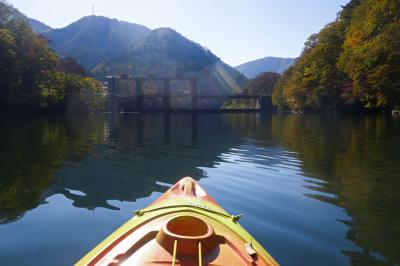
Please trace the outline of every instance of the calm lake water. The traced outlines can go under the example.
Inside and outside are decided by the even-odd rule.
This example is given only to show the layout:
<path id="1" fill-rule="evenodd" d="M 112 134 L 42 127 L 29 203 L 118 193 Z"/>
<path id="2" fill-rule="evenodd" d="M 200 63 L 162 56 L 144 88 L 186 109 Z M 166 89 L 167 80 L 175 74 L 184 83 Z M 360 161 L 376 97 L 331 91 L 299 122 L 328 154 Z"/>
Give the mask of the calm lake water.
<path id="1" fill-rule="evenodd" d="M 388 116 L 347 116 L 233 114 L 138 115 L 77 117 L 16 117 L 0 118 L 0 265 L 71 265 L 128 219 L 132 217 L 132 211 L 143 208 L 163 193 L 169 186 L 185 176 L 192 176 L 230 213 L 244 215 L 240 223 L 261 242 L 268 251 L 283 265 L 400 265 L 400 118 Z"/>

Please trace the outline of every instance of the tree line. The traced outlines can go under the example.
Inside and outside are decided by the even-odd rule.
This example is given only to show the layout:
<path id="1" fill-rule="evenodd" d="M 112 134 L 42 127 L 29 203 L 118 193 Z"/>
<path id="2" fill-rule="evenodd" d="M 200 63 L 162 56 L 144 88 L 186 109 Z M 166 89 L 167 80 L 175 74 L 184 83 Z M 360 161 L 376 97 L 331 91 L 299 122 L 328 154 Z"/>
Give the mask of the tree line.
<path id="1" fill-rule="evenodd" d="M 400 0 L 351 0 L 339 13 L 336 20 L 329 24 L 318 33 L 310 36 L 294 66 L 287 70 L 276 84 L 273 93 L 273 103 L 280 109 L 289 109 L 299 111 L 315 110 L 319 111 L 340 110 L 350 110 L 366 108 L 383 109 L 395 109 L 400 107 Z"/>
<path id="2" fill-rule="evenodd" d="M 85 75 L 83 68 L 74 60 L 70 58 L 60 58 L 54 51 L 49 48 L 47 39 L 34 33 L 25 16 L 20 13 L 7 2 L 2 0 L 0 4 L 0 111 L 23 111 L 30 110 L 41 111 L 45 110 L 70 111 L 95 111 L 103 106 L 105 93 L 100 83 Z"/>

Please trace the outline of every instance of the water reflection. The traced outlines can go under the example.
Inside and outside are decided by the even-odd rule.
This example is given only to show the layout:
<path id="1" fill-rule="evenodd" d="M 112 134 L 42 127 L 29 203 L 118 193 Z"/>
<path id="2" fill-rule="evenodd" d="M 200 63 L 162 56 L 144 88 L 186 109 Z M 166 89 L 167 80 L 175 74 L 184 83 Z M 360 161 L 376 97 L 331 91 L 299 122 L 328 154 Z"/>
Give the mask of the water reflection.
<path id="1" fill-rule="evenodd" d="M 395 265 L 400 263 L 399 251 L 400 245 L 400 214 L 398 210 L 400 179 L 400 121 L 391 117 L 377 116 L 364 117 L 336 116 L 264 115 L 260 114 L 148 115 L 100 116 L 57 118 L 53 117 L 5 118 L 0 119 L 0 223 L 13 226 L 28 210 L 39 211 L 38 207 L 60 194 L 70 200 L 75 208 L 92 211 L 99 207 L 116 212 L 121 208 L 120 202 L 136 202 L 153 197 L 154 193 L 165 191 L 168 184 L 173 184 L 181 177 L 189 175 L 202 182 L 214 197 L 231 212 L 245 213 L 244 225 L 272 252 L 283 265 L 307 264 L 312 265 Z M 84 231 L 83 221 L 72 228 L 77 233 Z M 268 219 L 259 214 L 261 210 L 267 214 Z M 95 236 L 92 243 L 103 237 Z M 50 206 L 61 204 L 50 201 Z M 77 259 L 79 254 L 69 254 Z"/>
<path id="2" fill-rule="evenodd" d="M 21 120 L 15 117 L 10 117 L 0 120 L 0 142 L 1 147 L 0 154 L 0 223 L 7 223 L 21 218 L 27 210 L 33 209 L 43 202 L 47 195 L 46 191 L 54 182 L 55 171 L 63 166 L 65 161 L 78 162 L 91 150 L 93 145 L 102 141 L 103 127 L 102 119 L 74 119 L 44 118 L 31 117 Z"/>
<path id="3" fill-rule="evenodd" d="M 348 226 L 347 238 L 360 247 L 360 251 L 343 250 L 351 259 L 353 265 L 397 265 L 400 261 L 400 226 L 400 212 L 398 211 L 400 179 L 400 125 L 399 121 L 390 117 L 378 116 L 357 117 L 351 116 L 284 116 L 273 120 L 273 133 L 275 138 L 280 140 L 281 144 L 298 153 L 299 158 L 303 163 L 302 169 L 305 175 L 316 177 L 326 182 L 312 182 L 306 187 L 314 191 L 323 192 L 323 194 L 307 193 L 306 196 L 343 207 L 353 219 L 346 221 L 341 221 Z"/>
<path id="4" fill-rule="evenodd" d="M 37 207 L 47 197 L 53 194 L 61 193 L 75 202 L 73 206 L 91 209 L 98 207 L 116 208 L 106 202 L 110 200 L 134 201 L 138 198 L 146 197 L 155 191 L 165 191 L 165 186 L 158 185 L 157 180 L 169 184 L 175 183 L 182 176 L 189 175 L 198 179 L 204 177 L 203 172 L 197 167 L 212 167 L 219 155 L 237 144 L 228 139 L 222 140 L 220 135 L 214 132 L 223 123 L 222 118 L 207 120 L 207 127 L 205 131 L 209 134 L 199 144 L 197 138 L 197 115 L 180 115 L 171 120 L 170 115 L 130 115 L 126 116 L 71 118 L 61 120 L 46 118 L 34 118 L 25 123 L 18 122 L 14 119 L 2 121 L 1 134 L 3 144 L 1 152 L 1 187 L 2 191 L 1 222 L 10 222 L 21 216 L 27 210 Z M 69 190 L 82 191 L 85 195 L 76 195 Z M 196 149 L 196 145 L 201 145 L 202 149 Z"/>

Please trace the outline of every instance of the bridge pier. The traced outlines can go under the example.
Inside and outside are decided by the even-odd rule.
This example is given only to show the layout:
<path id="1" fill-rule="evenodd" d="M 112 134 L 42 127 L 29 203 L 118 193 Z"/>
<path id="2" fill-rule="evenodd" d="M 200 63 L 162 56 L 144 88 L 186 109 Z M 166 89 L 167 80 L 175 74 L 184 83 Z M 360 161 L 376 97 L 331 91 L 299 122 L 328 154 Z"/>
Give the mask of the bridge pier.
<path id="1" fill-rule="evenodd" d="M 192 110 L 196 110 L 198 108 L 197 101 L 197 94 L 198 96 L 197 87 L 197 80 L 193 78 L 191 79 L 190 80 L 191 91 L 192 103 Z"/>
<path id="2" fill-rule="evenodd" d="M 117 78 L 113 77 L 112 78 L 108 80 L 108 88 L 107 107 L 107 111 L 112 112 L 116 111 L 118 107 L 118 103 L 116 91 L 116 79 Z"/>
<path id="3" fill-rule="evenodd" d="M 166 78 L 164 79 L 163 80 L 163 107 L 164 111 L 168 112 L 170 109 L 170 79 Z"/>
<path id="4" fill-rule="evenodd" d="M 269 96 L 261 96 L 259 97 L 259 101 L 260 109 L 263 111 L 272 111 L 273 109 L 272 98 Z"/>
<path id="5" fill-rule="evenodd" d="M 137 78 L 135 79 L 136 87 L 136 110 L 141 112 L 143 109 L 143 80 L 141 78 Z"/>

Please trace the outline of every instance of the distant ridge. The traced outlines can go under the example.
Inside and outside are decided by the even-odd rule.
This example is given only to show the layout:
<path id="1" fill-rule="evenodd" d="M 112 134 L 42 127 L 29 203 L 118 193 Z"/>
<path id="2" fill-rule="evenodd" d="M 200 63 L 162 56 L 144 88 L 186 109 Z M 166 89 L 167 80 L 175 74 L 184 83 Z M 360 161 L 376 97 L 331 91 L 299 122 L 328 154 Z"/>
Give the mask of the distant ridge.
<path id="1" fill-rule="evenodd" d="M 296 59 L 292 58 L 269 57 L 263 58 L 248 62 L 235 67 L 239 71 L 249 78 L 254 78 L 259 74 L 265 72 L 276 72 L 281 74 L 290 67 L 294 65 Z"/>
<path id="2" fill-rule="evenodd" d="M 35 33 L 40 34 L 51 31 L 52 29 L 51 27 L 40 21 L 35 19 L 31 18 L 28 17 L 17 9 L 13 7 L 12 8 L 13 15 L 19 18 L 23 19 L 30 25 L 32 29 Z M 4 2 L 0 0 L 0 4 L 4 4 Z"/>
<path id="3" fill-rule="evenodd" d="M 90 70 L 103 61 L 114 57 L 125 51 L 131 45 L 146 35 L 151 30 L 146 27 L 138 24 L 122 21 L 101 16 L 87 16 L 61 29 L 55 29 L 42 34 L 50 40 L 50 46 L 62 56 L 68 56 L 74 58 L 88 70 Z"/>
<path id="4" fill-rule="evenodd" d="M 28 17 L 28 21 L 32 28 L 35 33 L 41 34 L 46 33 L 52 30 L 52 28 L 44 23 L 41 22 L 35 19 L 29 18 Z"/>

